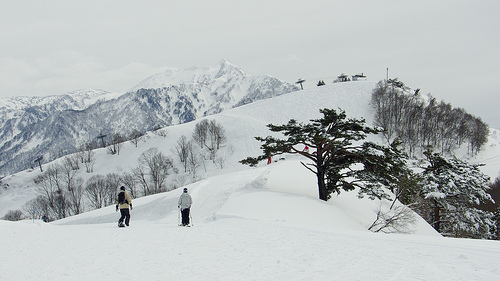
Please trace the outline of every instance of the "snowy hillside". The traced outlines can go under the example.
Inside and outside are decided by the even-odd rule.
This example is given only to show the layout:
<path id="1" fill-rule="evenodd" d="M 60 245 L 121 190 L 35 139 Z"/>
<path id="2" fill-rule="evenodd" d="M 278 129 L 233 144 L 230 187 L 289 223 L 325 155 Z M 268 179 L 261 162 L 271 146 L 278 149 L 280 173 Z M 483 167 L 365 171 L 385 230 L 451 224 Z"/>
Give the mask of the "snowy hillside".
<path id="1" fill-rule="evenodd" d="M 444 238 L 435 233 L 430 226 L 419 219 L 412 235 L 376 234 L 365 230 L 377 205 L 374 201 L 360 199 L 346 193 L 326 203 L 314 198 L 315 188 L 310 175 L 295 161 L 283 161 L 270 166 L 213 177 L 187 186 L 193 198 L 192 228 L 178 227 L 177 201 L 182 189 L 134 200 L 130 227 L 120 229 L 116 225 L 118 215 L 112 206 L 48 224 L 38 221 L 0 222 L 0 249 L 4 253 L 0 257 L 0 280 L 108 280 L 118 278 L 122 280 L 386 280 L 495 280 L 500 274 L 496 262 L 500 256 L 500 244 L 495 241 L 488 241 Z"/>
<path id="2" fill-rule="evenodd" d="M 178 227 L 177 201 L 182 189 L 134 199 L 130 228 L 116 228 L 118 215 L 112 206 L 92 211 L 47 224 L 38 221 L 0 222 L 0 250 L 4 253 L 0 257 L 0 280 L 108 280 L 117 278 L 118 271 L 123 268 L 122 280 L 296 280 L 496 280 L 500 275 L 496 262 L 500 256 L 500 243 L 493 241 L 443 238 L 419 217 L 408 229 L 409 234 L 375 234 L 366 229 L 375 220 L 377 207 L 386 207 L 390 203 L 356 198 L 356 192 L 344 192 L 326 202 L 317 199 L 316 177 L 298 163 L 299 158 L 290 157 L 267 166 L 264 162 L 256 169 L 237 163 L 246 156 L 258 156 L 260 143 L 252 137 L 269 135 L 266 123 L 281 124 L 292 118 L 305 122 L 320 116 L 319 108 L 343 108 L 350 117 L 364 117 L 369 125 L 374 119 L 369 102 L 375 82 L 352 82 L 325 86 L 310 90 L 299 91 L 246 105 L 204 118 L 217 121 L 224 127 L 228 141 L 220 154 L 225 161 L 219 166 L 209 165 L 198 174 L 199 181 L 193 182 L 183 172 L 169 176 L 167 186 L 187 187 L 193 197 L 192 218 L 193 228 Z M 172 155 L 175 144 L 182 135 L 190 137 L 197 121 L 165 128 L 166 137 L 152 134 L 136 148 L 131 142 L 125 143 L 119 155 L 109 155 L 105 149 L 96 150 L 95 174 L 120 173 L 134 169 L 141 153 L 152 147 L 157 147 L 165 154 Z M 38 169 L 18 173 L 3 179 L 10 187 L 0 192 L 0 215 L 18 208 L 37 194 L 32 178 L 40 174 Z M 475 160 L 486 163 L 491 173 L 497 173 L 500 168 L 495 140 L 491 138 L 491 142 Z M 80 170 L 79 176 L 86 180 L 92 175 Z"/>
<path id="3" fill-rule="evenodd" d="M 270 135 L 266 125 L 270 123 L 277 124 L 282 124 L 293 118 L 303 122 L 320 117 L 319 108 L 343 108 L 350 117 L 364 117 L 370 125 L 373 121 L 373 114 L 369 103 L 371 92 L 376 82 L 352 82 L 329 85 L 310 90 L 298 91 L 270 99 L 259 101 L 204 118 L 210 120 L 215 120 L 225 128 L 228 142 L 220 153 L 224 160 L 223 168 L 208 165 L 206 173 L 202 168 L 198 176 L 198 180 L 211 176 L 249 169 L 250 168 L 237 162 L 247 157 L 260 154 L 260 142 L 254 141 L 254 136 L 263 136 Z M 119 155 L 110 155 L 106 149 L 97 149 L 94 173 L 89 174 L 82 170 L 77 174 L 85 180 L 96 174 L 121 173 L 129 171 L 138 165 L 138 157 L 145 151 L 155 146 L 162 152 L 178 161 L 174 155 L 174 148 L 179 138 L 183 135 L 189 138 L 194 130 L 197 121 L 162 129 L 168 134 L 166 138 L 149 133 L 146 142 L 141 142 L 137 148 L 130 142 L 125 143 Z M 10 210 L 20 209 L 23 204 L 36 196 L 33 180 L 40 173 L 39 169 L 25 171 L 6 177 L 3 181 L 8 184 L 9 188 L 0 192 L 0 217 Z M 497 139 L 490 137 L 489 141 L 484 150 L 477 156 L 467 160 L 474 162 L 487 164 L 481 169 L 494 179 L 500 170 L 500 146 Z M 190 177 L 181 173 L 168 177 L 167 188 L 177 187 L 191 182 Z M 380 141 L 379 136 L 372 136 L 373 140 Z M 499 131 L 492 130 L 492 135 Z M 45 169 L 51 164 L 44 164 Z"/>
<path id="4" fill-rule="evenodd" d="M 480 169 L 494 180 L 496 178 L 500 176 L 500 130 L 490 128 L 490 133 L 487 144 L 485 145 L 485 149 L 480 152 L 477 156 L 468 160 L 472 162 L 482 163 L 486 165 Z M 465 155 L 461 155 L 465 158 L 468 157 Z"/>
<path id="5" fill-rule="evenodd" d="M 271 123 L 284 123 L 293 118 L 302 121 L 306 121 L 320 116 L 319 109 L 324 107 L 335 108 L 339 107 L 345 109 L 351 116 L 358 117 L 367 115 L 367 122 L 370 123 L 372 118 L 370 112 L 369 99 L 374 82 L 358 82 L 354 83 L 337 84 L 313 90 L 295 92 L 232 109 L 216 115 L 205 117 L 209 120 L 215 120 L 224 127 L 228 141 L 221 155 L 225 158 L 224 169 L 215 168 L 212 164 L 206 174 L 202 171 L 198 177 L 203 178 L 208 176 L 248 169 L 248 167 L 237 162 L 251 155 L 258 155 L 260 143 L 254 140 L 254 136 L 263 136 L 269 134 L 266 124 Z M 190 122 L 185 124 L 167 127 L 163 130 L 168 134 L 166 138 L 150 133 L 146 142 L 140 143 L 137 148 L 131 142 L 126 142 L 121 150 L 120 155 L 109 155 L 107 149 L 96 149 L 95 173 L 89 174 L 82 170 L 77 174 L 86 180 L 95 174 L 120 173 L 128 171 L 137 166 L 137 160 L 142 153 L 152 147 L 158 147 L 164 154 L 173 156 L 173 150 L 179 137 L 183 135 L 190 137 L 194 129 L 196 122 Z M 0 216 L 4 215 L 8 210 L 19 208 L 22 204 L 35 196 L 33 180 L 40 173 L 39 169 L 21 172 L 5 178 L 4 182 L 9 184 L 10 188 L 0 193 Z M 190 179 L 182 175 L 174 176 L 168 179 L 167 186 L 179 185 Z M 46 169 L 49 164 L 43 165 Z"/>

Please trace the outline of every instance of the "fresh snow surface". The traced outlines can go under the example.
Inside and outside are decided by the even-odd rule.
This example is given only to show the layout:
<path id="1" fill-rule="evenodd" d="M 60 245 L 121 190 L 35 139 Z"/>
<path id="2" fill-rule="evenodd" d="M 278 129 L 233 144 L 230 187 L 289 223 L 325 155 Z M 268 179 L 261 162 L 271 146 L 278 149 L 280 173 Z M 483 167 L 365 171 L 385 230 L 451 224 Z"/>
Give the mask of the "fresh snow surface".
<path id="1" fill-rule="evenodd" d="M 343 192 L 327 202 L 318 200 L 315 176 L 299 163 L 300 158 L 288 157 L 284 160 L 252 169 L 237 162 L 248 156 L 258 156 L 260 143 L 252 137 L 269 135 L 266 124 L 282 124 L 293 118 L 303 122 L 320 117 L 319 108 L 342 108 L 352 117 L 364 117 L 370 125 L 373 119 L 368 102 L 374 82 L 353 82 L 326 86 L 313 90 L 296 92 L 233 109 L 207 118 L 222 124 L 226 131 L 228 142 L 224 151 L 224 168 L 208 167 L 199 171 L 200 180 L 190 184 L 186 178 L 171 176 L 178 186 L 188 188 L 194 202 L 192 209 L 192 227 L 177 227 L 180 219 L 176 203 L 183 188 L 133 200 L 131 227 L 117 228 L 118 214 L 112 206 L 92 211 L 47 224 L 39 221 L 0 222 L 0 280 L 299 280 L 496 280 L 500 278 L 500 271 L 497 264 L 500 257 L 500 242 L 494 241 L 443 238 L 419 217 L 406 234 L 391 234 L 373 233 L 367 230 L 375 218 L 377 208 L 387 208 L 390 203 L 357 198 L 356 192 Z M 119 155 L 110 156 L 105 149 L 96 150 L 95 174 L 120 173 L 136 167 L 139 155 L 152 146 L 171 156 L 176 142 L 181 135 L 190 136 L 196 122 L 165 128 L 169 136 L 165 138 L 150 134 L 146 142 L 141 142 L 137 148 L 129 142 L 125 143 Z M 36 194 L 32 179 L 40 173 L 36 170 L 17 173 L 4 179 L 10 187 L 0 193 L 0 214 L 17 209 Z M 472 160 L 488 164 L 491 174 L 498 173 L 498 138 L 490 137 L 490 143 L 482 153 Z M 86 180 L 92 175 L 83 172 L 79 175 Z"/>
<path id="2" fill-rule="evenodd" d="M 500 274 L 497 264 L 500 257 L 500 243 L 493 241 L 443 238 L 433 232 L 427 224 L 417 221 L 415 234 L 390 234 L 372 233 L 366 230 L 366 224 L 370 223 L 361 213 L 374 206 L 376 202 L 358 199 L 351 193 L 344 193 L 328 202 L 318 201 L 313 194 L 315 190 L 314 184 L 299 179 L 310 176 L 296 161 L 282 161 L 269 166 L 213 177 L 187 186 L 193 198 L 192 227 L 178 227 L 177 201 L 182 189 L 133 200 L 131 227 L 117 228 L 116 221 L 119 216 L 112 206 L 47 224 L 38 221 L 0 222 L 0 280 L 264 280 L 497 280 Z M 342 204 L 347 204 L 361 212 L 345 213 Z M 284 191 L 279 181 L 290 185 L 289 191 Z M 290 175 L 295 175 L 296 181 L 290 180 Z"/>

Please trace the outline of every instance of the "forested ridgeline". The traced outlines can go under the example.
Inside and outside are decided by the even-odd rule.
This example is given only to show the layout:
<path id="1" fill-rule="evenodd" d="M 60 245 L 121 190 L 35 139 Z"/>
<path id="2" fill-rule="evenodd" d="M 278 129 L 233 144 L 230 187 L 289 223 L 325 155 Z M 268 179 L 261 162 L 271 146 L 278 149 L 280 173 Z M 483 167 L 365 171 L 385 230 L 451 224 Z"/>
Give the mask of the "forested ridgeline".
<path id="1" fill-rule="evenodd" d="M 418 89 L 413 92 L 396 78 L 379 82 L 373 92 L 371 102 L 376 111 L 375 118 L 375 125 L 384 128 L 383 136 L 389 142 L 399 137 L 407 151 L 412 157 L 417 152 L 425 150 L 424 147 L 432 146 L 436 150 L 446 154 L 452 154 L 455 149 L 466 145 L 468 153 L 473 154 L 477 153 L 486 142 L 489 132 L 489 127 L 481 119 L 470 114 L 461 108 L 453 108 L 450 104 L 443 101 L 439 102 L 433 96 L 423 97 Z"/>

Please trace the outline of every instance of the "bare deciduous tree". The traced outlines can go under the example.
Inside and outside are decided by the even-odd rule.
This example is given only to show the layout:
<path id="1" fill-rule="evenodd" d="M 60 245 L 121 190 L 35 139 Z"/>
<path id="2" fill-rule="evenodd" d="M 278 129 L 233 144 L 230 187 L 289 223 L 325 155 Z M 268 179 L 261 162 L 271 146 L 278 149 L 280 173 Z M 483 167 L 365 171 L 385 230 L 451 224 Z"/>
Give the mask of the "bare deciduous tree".
<path id="1" fill-rule="evenodd" d="M 42 218 L 44 215 L 50 222 L 52 219 L 50 215 L 51 215 L 51 211 L 47 200 L 45 196 L 39 194 L 36 198 L 29 201 L 25 203 L 22 207 L 23 211 L 27 214 L 29 214 L 35 218 L 38 219 Z"/>
<path id="2" fill-rule="evenodd" d="M 156 127 L 158 128 L 153 129 L 152 133 L 153 132 L 156 136 L 162 137 L 166 137 L 168 136 L 168 132 L 166 130 L 162 130 L 160 126 Z"/>
<path id="3" fill-rule="evenodd" d="M 20 210 L 9 210 L 3 218 L 4 220 L 13 221 L 18 221 L 23 219 L 24 217 L 24 215 L 22 211 Z"/>
<path id="4" fill-rule="evenodd" d="M 186 158 L 188 170 L 191 175 L 192 175 L 193 179 L 197 177 L 196 176 L 197 171 L 201 164 L 202 159 L 200 159 L 200 158 L 196 152 L 195 151 L 193 146 L 189 153 L 187 160 Z"/>
<path id="5" fill-rule="evenodd" d="M 225 131 L 222 125 L 219 124 L 214 120 L 206 123 L 207 125 L 207 138 L 205 139 L 204 146 L 209 152 L 210 158 L 215 165 L 216 159 L 217 153 L 221 147 L 226 141 Z"/>
<path id="6" fill-rule="evenodd" d="M 173 167 L 173 160 L 166 156 L 156 148 L 151 148 L 140 155 L 139 160 L 140 166 L 134 170 L 134 174 L 139 182 L 143 185 L 145 193 L 144 195 L 155 194 L 161 192 L 165 181 L 170 171 Z"/>
<path id="7" fill-rule="evenodd" d="M 225 130 L 221 124 L 216 123 L 216 121 L 212 120 L 209 125 L 208 130 L 210 137 L 210 143 L 211 141 L 210 147 L 215 148 L 215 150 L 219 150 L 222 144 L 226 142 Z"/>
<path id="8" fill-rule="evenodd" d="M 110 173 L 104 176 L 102 175 L 97 175 L 93 176 L 88 180 L 86 184 L 85 193 L 92 207 L 96 209 L 111 205 L 115 203 L 115 198 L 118 187 L 120 186 L 122 181 L 122 177 L 115 173 Z"/>
<path id="9" fill-rule="evenodd" d="M 118 190 L 121 185 L 122 179 L 120 175 L 115 173 L 108 173 L 106 176 L 106 184 L 107 192 L 108 196 L 106 204 L 111 205 L 115 203 L 116 197 Z"/>
<path id="10" fill-rule="evenodd" d="M 96 144 L 92 144 L 90 143 L 80 146 L 79 151 L 77 154 L 80 161 L 82 163 L 85 165 L 86 171 L 88 173 L 92 173 L 94 168 L 95 160 L 95 153 L 93 150 Z"/>
<path id="11" fill-rule="evenodd" d="M 126 172 L 121 176 L 123 185 L 127 187 L 129 189 L 131 197 L 134 198 L 140 197 L 137 189 L 137 182 L 133 174 L 133 173 Z"/>
<path id="12" fill-rule="evenodd" d="M 116 154 L 119 155 L 120 150 L 123 145 L 123 143 L 125 140 L 123 136 L 121 134 L 117 133 L 113 133 L 111 136 L 111 142 L 109 147 L 108 145 L 108 150 L 112 155 Z"/>
<path id="13" fill-rule="evenodd" d="M 398 205 L 396 206 L 392 205 L 390 209 L 386 211 L 382 211 L 382 207 L 380 205 L 376 213 L 377 215 L 376 219 L 368 229 L 374 232 L 393 233 L 409 233 L 410 231 L 409 226 L 415 224 L 416 218 L 414 213 L 411 209 L 404 205 Z"/>
<path id="14" fill-rule="evenodd" d="M 145 196 L 151 193 L 148 191 L 150 190 L 149 185 L 149 179 L 146 170 L 146 168 L 141 165 L 137 167 L 133 169 L 132 168 L 132 173 L 136 182 L 142 187 L 142 195 Z"/>
<path id="15" fill-rule="evenodd" d="M 190 152 L 193 148 L 192 142 L 187 140 L 186 136 L 182 135 L 177 142 L 177 144 L 175 147 L 175 151 L 181 163 L 183 164 L 184 168 L 184 172 L 187 172 L 188 166 L 188 162 L 187 160 L 189 156 Z"/>
<path id="16" fill-rule="evenodd" d="M 68 201 L 68 215 L 75 215 L 81 213 L 83 210 L 83 179 L 76 176 L 77 170 L 75 170 L 75 166 L 73 165 L 74 161 L 68 160 L 63 162 L 63 164 L 59 167 L 61 171 L 61 178 L 64 185 L 64 192 L 67 194 L 66 197 Z"/>
<path id="17" fill-rule="evenodd" d="M 144 133 L 139 131 L 136 129 L 135 129 L 130 133 L 129 137 L 130 141 L 136 146 L 134 147 L 138 147 L 138 145 L 143 138 L 144 140 Z"/>
<path id="18" fill-rule="evenodd" d="M 79 170 L 80 166 L 79 167 L 80 161 L 79 162 L 80 155 L 78 154 L 73 154 L 71 155 L 66 155 L 63 160 L 63 165 L 66 166 L 70 167 L 71 169 L 75 171 Z"/>
<path id="19" fill-rule="evenodd" d="M 200 144 L 200 148 L 204 148 L 205 145 L 207 140 L 208 134 L 208 130 L 209 124 L 208 120 L 204 119 L 195 125 L 195 129 L 192 136 L 196 143 Z"/>
<path id="20" fill-rule="evenodd" d="M 87 197 L 92 208 L 97 209 L 101 208 L 106 206 L 106 199 L 109 197 L 107 193 L 108 191 L 106 188 L 106 181 L 104 176 L 100 175 L 95 175 L 88 179 L 86 184 L 85 193 Z"/>
<path id="21" fill-rule="evenodd" d="M 51 165 L 44 173 L 38 176 L 34 179 L 34 183 L 40 187 L 41 195 L 43 195 L 47 201 L 49 207 L 55 218 L 57 219 L 66 218 L 68 211 L 68 203 L 62 180 L 62 176 L 59 168 L 55 165 Z"/>

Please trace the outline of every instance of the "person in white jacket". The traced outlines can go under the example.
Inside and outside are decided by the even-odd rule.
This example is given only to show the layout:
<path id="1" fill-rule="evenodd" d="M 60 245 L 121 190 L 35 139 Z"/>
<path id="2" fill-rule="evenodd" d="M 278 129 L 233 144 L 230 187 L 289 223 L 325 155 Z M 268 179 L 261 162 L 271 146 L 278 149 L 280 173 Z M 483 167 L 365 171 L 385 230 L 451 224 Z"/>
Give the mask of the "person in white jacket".
<path id="1" fill-rule="evenodd" d="M 191 204 L 192 204 L 192 199 L 188 192 L 187 188 L 184 188 L 183 192 L 180 197 L 178 203 L 178 208 L 180 209 L 182 216 L 182 226 L 188 226 L 190 222 L 190 216 L 189 216 Z"/>

